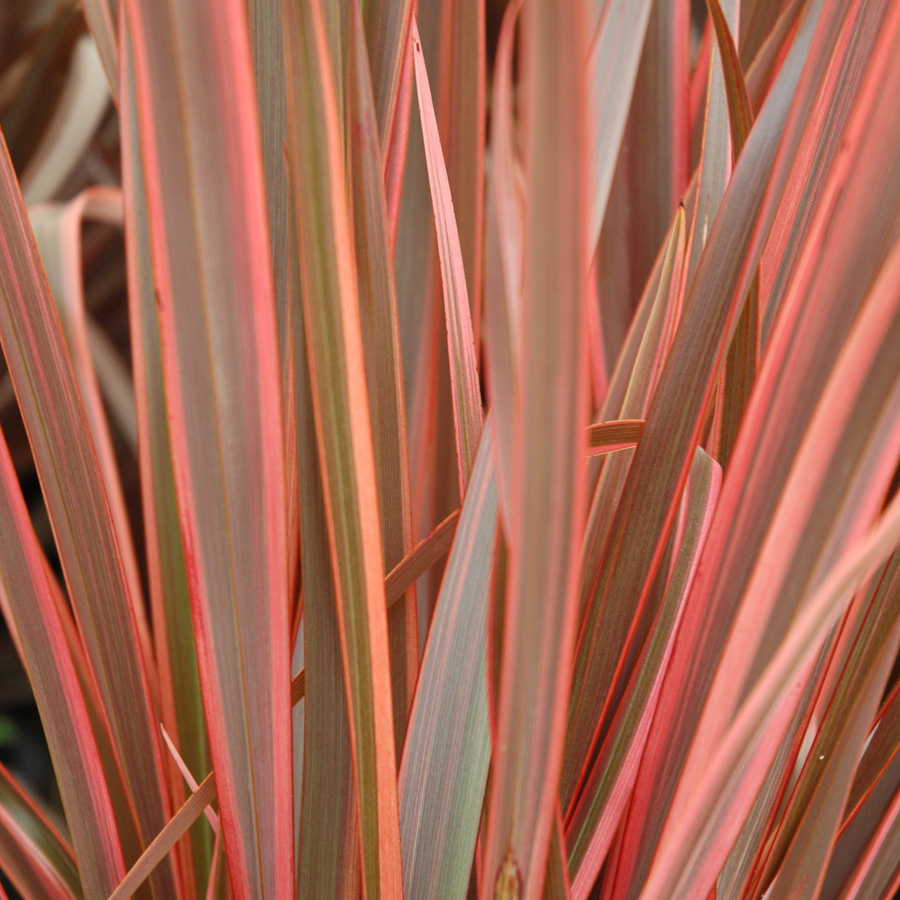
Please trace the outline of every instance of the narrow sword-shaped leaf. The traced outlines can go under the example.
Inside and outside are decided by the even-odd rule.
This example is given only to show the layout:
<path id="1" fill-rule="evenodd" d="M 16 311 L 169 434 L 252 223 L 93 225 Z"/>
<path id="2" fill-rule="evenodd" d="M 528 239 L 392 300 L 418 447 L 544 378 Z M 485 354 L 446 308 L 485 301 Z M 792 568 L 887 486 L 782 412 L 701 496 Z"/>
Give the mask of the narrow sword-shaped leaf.
<path id="1" fill-rule="evenodd" d="M 392 228 L 401 340 L 407 401 L 413 518 L 416 534 L 420 537 L 459 506 L 458 478 L 451 480 L 446 470 L 437 475 L 436 456 L 438 417 L 436 396 L 441 386 L 449 404 L 449 386 L 441 384 L 438 366 L 443 355 L 437 349 L 445 342 L 439 280 L 439 265 L 434 220 L 420 118 L 415 111 L 415 50 L 413 41 L 408 36 L 403 67 L 404 93 L 408 92 L 408 108 L 399 111 L 402 116 L 396 127 L 403 128 L 407 146 L 401 173 L 396 143 L 402 135 L 394 135 L 386 163 L 391 181 L 388 185 Z M 421 39 L 437 53 L 439 17 L 432 15 L 422 21 Z M 429 580 L 420 585 L 420 601 L 429 615 L 436 593 Z M 448 446 L 442 447 L 443 457 L 455 455 L 455 441 L 452 437 L 453 420 L 452 413 L 443 428 L 452 436 Z M 439 477 L 442 489 L 440 497 L 435 487 Z"/>
<path id="2" fill-rule="evenodd" d="M 603 0 L 595 4 L 602 11 L 592 22 L 595 28 L 588 55 L 589 101 L 587 105 L 591 167 L 590 203 L 586 243 L 589 253 L 597 244 L 612 182 L 621 141 L 625 127 L 652 4 L 649 0 Z"/>
<path id="3" fill-rule="evenodd" d="M 280 353 L 285 446 L 285 475 L 287 510 L 287 544 L 289 556 L 289 588 L 292 600 L 296 596 L 299 558 L 299 502 L 295 421 L 293 416 L 294 398 L 294 381 L 292 331 L 291 319 L 298 311 L 292 300 L 292 293 L 297 290 L 297 245 L 285 154 L 287 119 L 283 40 L 283 16 L 281 5 L 267 0 L 248 0 L 247 9 L 252 47 L 263 156 Z"/>
<path id="4" fill-rule="evenodd" d="M 486 368 L 486 387 L 494 422 L 495 448 L 498 458 L 496 469 L 503 527 L 508 535 L 513 536 L 516 519 L 513 510 L 511 480 L 514 452 L 513 418 L 520 390 L 518 381 L 519 363 L 523 235 L 523 215 L 521 191 L 516 178 L 518 163 L 515 150 L 516 134 L 513 106 L 513 58 L 516 22 L 522 7 L 522 0 L 515 0 L 506 6 L 497 44 L 491 110 L 491 165 L 486 215 L 484 334 L 484 354 L 489 363 Z"/>
<path id="5" fill-rule="evenodd" d="M 414 21 L 412 33 L 415 49 L 416 86 L 437 235 L 443 287 L 457 453 L 460 493 L 464 494 L 480 437 L 483 417 L 471 315 L 459 239 L 435 115 L 417 28 Z"/>
<path id="6" fill-rule="evenodd" d="M 806 512 L 816 511 L 809 499 L 824 493 L 821 484 L 824 479 L 837 494 L 831 501 L 840 524 L 850 527 L 854 514 L 863 516 L 863 528 L 876 513 L 900 451 L 900 432 L 896 419 L 900 396 L 900 371 L 895 351 L 900 325 L 900 296 L 896 289 L 900 268 L 900 244 L 896 246 L 852 331 L 813 418 L 782 494 L 777 517 L 770 529 L 770 551 L 785 549 L 794 558 L 803 559 L 791 545 L 785 526 Z M 824 563 L 837 557 L 830 570 L 808 585 L 800 585 L 801 597 L 811 596 L 774 652 L 766 657 L 768 664 L 729 727 L 710 728 L 732 693 L 720 686 L 734 677 L 734 657 L 744 643 L 755 644 L 740 616 L 717 673 L 689 764 L 699 757 L 705 764 L 694 763 L 696 789 L 683 801 L 683 815 L 674 815 L 663 839 L 659 867 L 647 884 L 648 897 L 660 889 L 665 870 L 683 853 L 677 864 L 686 883 L 701 890 L 716 874 L 718 857 L 729 848 L 729 836 L 741 823 L 740 801 L 713 842 L 707 833 L 699 844 L 694 830 L 700 820 L 713 821 L 708 808 L 723 805 L 722 784 L 739 779 L 735 766 L 741 747 L 755 743 L 768 710 L 778 708 L 773 692 L 793 683 L 821 645 L 835 619 L 846 590 L 853 587 L 864 566 L 879 562 L 878 555 L 896 531 L 896 504 L 894 500 L 870 534 L 851 539 L 862 530 L 857 527 L 833 550 L 826 545 L 818 550 Z M 762 590 L 780 598 L 779 580 L 768 582 L 768 575 L 781 567 L 776 554 L 768 552 L 744 595 L 742 612 L 757 611 Z M 877 68 L 872 73 L 884 103 L 890 95 L 890 80 Z M 758 773 L 749 777 L 740 793 L 752 799 L 752 778 L 757 778 L 765 756 L 759 754 L 750 767 Z M 856 504 L 845 512 L 844 490 Z M 830 453 L 836 451 L 837 468 L 829 467 Z M 889 42 L 881 45 L 887 61 Z M 868 429 L 859 422 L 860 416 L 868 421 Z M 715 734 L 711 751 L 705 746 Z M 865 434 L 862 444 L 853 438 Z M 843 530 L 831 528 L 840 538 Z"/>
<path id="7" fill-rule="evenodd" d="M 77 386 L 12 167 L 4 146 L 0 151 L 0 218 L 4 224 L 0 246 L 5 262 L 0 271 L 0 338 L 28 435 L 72 604 L 101 694 L 141 837 L 148 842 L 165 821 L 169 810 L 163 783 L 162 756 L 133 606 L 119 552 L 109 507 Z M 166 896 L 177 896 L 172 869 L 168 866 L 158 873 L 155 888 Z"/>
<path id="8" fill-rule="evenodd" d="M 791 277 L 818 209 L 825 199 L 826 177 L 840 151 L 842 134 L 853 110 L 863 74 L 888 4 L 880 2 L 857 6 L 847 18 L 842 51 L 824 76 L 820 95 L 812 114 L 814 125 L 808 129 L 800 147 L 779 209 L 773 223 L 772 234 L 760 261 L 761 285 L 761 343 L 764 347 L 770 339 L 775 318 L 783 303 Z"/>
<path id="9" fill-rule="evenodd" d="M 347 114 L 349 118 L 350 201 L 354 219 L 354 234 L 358 275 L 360 319 L 367 376 L 371 420 L 379 424 L 373 433 L 384 566 L 386 573 L 403 560 L 413 544 L 406 415 L 396 295 L 382 174 L 382 165 L 361 15 L 355 3 L 350 10 L 350 25 Z M 396 749 L 401 749 L 418 668 L 418 637 L 416 592 L 411 588 L 398 605 L 392 605 L 388 617 Z"/>
<path id="10" fill-rule="evenodd" d="M 569 880 L 569 874 L 566 856 L 564 833 L 561 810 L 557 805 L 557 814 L 554 828 L 551 838 L 551 844 L 542 896 L 542 900 L 569 900 L 572 895 Z"/>
<path id="11" fill-rule="evenodd" d="M 888 900 L 893 897 L 900 886 L 900 867 L 897 862 L 900 851 L 900 793 L 898 793 L 880 822 L 873 840 L 859 860 L 859 864 L 845 890 L 840 896 L 840 900 Z"/>
<path id="12" fill-rule="evenodd" d="M 776 13 L 776 18 L 762 46 L 746 68 L 748 89 L 750 93 L 754 110 L 758 110 L 763 104 L 766 94 L 776 76 L 778 66 L 791 41 L 795 27 L 804 11 L 808 0 L 787 0 Z M 760 9 L 764 4 L 759 3 L 755 8 Z M 742 28 L 741 35 L 745 34 Z"/>
<path id="13" fill-rule="evenodd" d="M 290 302 L 291 280 L 291 255 L 297 251 L 290 244 L 290 195 L 284 155 L 284 143 L 286 139 L 286 90 L 282 41 L 283 19 L 280 5 L 258 0 L 248 0 L 247 11 L 250 28 L 266 183 L 266 195 L 280 342 L 283 359 L 290 356 L 285 352 L 290 338 L 287 308 Z"/>
<path id="14" fill-rule="evenodd" d="M 644 423 L 642 419 L 623 420 L 602 422 L 590 426 L 588 432 L 588 442 L 591 455 L 610 452 L 635 446 L 640 440 Z"/>
<path id="15" fill-rule="evenodd" d="M 686 212 L 681 206 L 674 219 L 665 247 L 661 250 L 610 384 L 600 415 L 624 421 L 643 421 L 662 371 L 679 320 L 684 292 L 685 236 Z M 616 459 L 607 461 L 592 487 L 593 493 L 582 549 L 581 572 L 581 603 L 583 608 L 592 595 L 603 550 L 607 542 L 612 520 L 631 461 L 631 454 L 619 454 Z M 584 759 L 568 750 L 564 756 L 560 793 L 565 815 L 569 814 L 576 778 L 580 773 Z M 623 621 L 615 631 L 607 620 L 608 660 L 615 666 L 624 640 Z M 582 658 L 580 649 L 575 660 Z"/>
<path id="16" fill-rule="evenodd" d="M 291 791 L 283 776 L 291 767 L 290 669 L 281 377 L 263 169 L 246 7 L 235 1 L 197 4 L 128 2 L 124 9 L 134 48 L 137 122 L 143 162 L 174 470 L 204 704 L 230 876 L 237 900 L 290 897 L 293 863 Z"/>
<path id="17" fill-rule="evenodd" d="M 343 664 L 350 715 L 350 733 L 359 810 L 364 897 L 368 900 L 400 900 L 402 892 L 396 772 L 383 567 L 373 445 L 363 359 L 355 264 L 346 195 L 337 108 L 319 0 L 305 0 L 300 4 L 287 3 L 290 143 L 301 251 L 303 312 L 330 545 L 335 582 Z"/>
<path id="18" fill-rule="evenodd" d="M 793 716 L 787 727 L 750 811 L 716 882 L 717 900 L 735 900 L 756 889 L 760 860 L 766 849 L 765 835 L 769 835 L 793 778 L 796 762 L 803 751 L 804 740 L 813 717 L 816 699 L 821 695 L 821 686 L 829 662 L 833 659 L 834 639 L 832 634 L 819 655 Z M 678 710 L 670 710 L 669 717 L 678 716 Z M 661 721 L 660 728 L 664 728 L 666 723 Z"/>
<path id="19" fill-rule="evenodd" d="M 414 75 L 413 44 L 407 38 L 401 64 L 397 109 L 388 142 L 384 149 L 384 160 L 385 170 L 384 181 L 392 248 L 396 248 L 400 209 L 409 142 Z"/>
<path id="20" fill-rule="evenodd" d="M 196 791 L 199 785 L 169 736 L 165 730 L 164 726 L 160 726 L 164 741 L 190 792 Z M 219 830 L 219 818 L 216 812 L 210 808 L 204 810 L 205 816 L 211 827 L 213 833 L 218 836 Z"/>
<path id="21" fill-rule="evenodd" d="M 900 756 L 897 752 L 900 715 L 900 690 L 895 686 L 880 712 L 874 731 L 858 768 L 848 801 L 849 813 L 838 837 L 821 892 L 823 900 L 877 895 L 877 891 L 870 891 L 870 885 L 882 879 L 889 884 L 896 877 L 897 850 L 891 844 L 896 841 L 896 823 L 900 810 Z M 900 551 L 896 551 L 889 566 L 895 563 Z M 881 896 L 890 896 L 890 890 Z"/>
<path id="22" fill-rule="evenodd" d="M 686 616 L 682 628 L 692 635 L 676 648 L 677 676 L 667 680 L 660 703 L 682 709 L 675 727 L 651 734 L 648 744 L 652 765 L 643 776 L 654 786 L 640 823 L 631 823 L 637 834 L 626 861 L 619 866 L 621 880 L 631 883 L 630 896 L 635 896 L 645 873 L 677 784 L 687 781 L 680 773 L 690 742 L 695 738 L 701 703 L 706 696 L 713 669 L 706 654 L 719 657 L 735 607 L 720 604 L 707 597 L 698 599 L 693 612 Z M 750 541 L 758 542 L 765 533 L 768 517 L 757 504 L 773 504 L 777 494 L 773 485 L 786 474 L 786 468 L 765 459 L 758 438 L 747 434 L 748 449 L 745 463 L 760 467 L 759 483 L 765 489 L 748 491 L 743 474 L 726 480 L 716 517 L 722 516 L 722 525 L 715 524 L 704 552 L 710 563 L 703 563 L 693 592 L 707 592 L 711 587 L 700 582 L 719 581 L 716 590 L 735 598 L 751 567 Z M 810 415 L 817 393 L 809 388 L 810 373 L 817 369 L 817 378 L 826 378 L 833 364 L 830 354 L 823 359 L 823 342 L 809 339 L 807 326 L 805 342 L 791 338 L 792 328 L 785 336 L 785 347 L 812 351 L 806 355 L 814 367 L 800 378 L 778 378 L 779 391 L 771 396 L 786 405 L 783 413 L 777 407 L 758 418 L 760 426 L 768 423 L 772 450 L 788 467 L 800 437 L 799 428 L 783 429 L 779 423 Z M 798 87 L 797 99 L 804 110 L 812 108 L 813 90 L 833 59 L 847 11 L 843 5 L 828 3 L 822 10 L 820 27 L 811 48 L 809 65 Z M 803 45 L 795 43 L 743 152 L 734 177 L 739 184 L 742 170 L 751 163 L 751 151 L 774 103 L 780 102 L 780 86 L 793 66 L 791 55 L 805 53 Z M 854 305 L 838 316 L 813 303 L 810 307 L 839 336 L 848 325 L 847 313 L 853 314 Z M 804 117 L 791 116 L 785 127 L 786 147 L 796 150 Z M 808 46 L 818 10 L 810 6 L 796 36 Z M 822 261 L 832 262 L 833 251 L 827 255 L 817 251 L 811 272 L 817 271 L 834 290 L 833 276 L 820 271 Z M 777 182 L 787 177 L 793 157 L 785 152 L 776 168 Z M 848 276 L 843 289 L 835 290 L 835 297 L 847 296 L 846 286 L 864 284 L 871 275 Z M 858 191 L 835 192 L 835 197 L 861 200 L 860 210 L 871 203 L 858 197 Z M 849 261 L 858 255 L 868 268 L 872 256 L 845 249 Z M 775 195 L 762 206 L 766 218 L 777 204 Z M 863 221 L 881 233 L 882 226 L 868 218 Z M 871 250 L 880 246 L 879 240 L 865 242 Z M 822 215 L 822 225 L 830 225 L 831 215 Z M 726 562 L 723 551 L 734 541 Z M 843 248 L 845 242 L 837 239 L 834 247 Z M 734 183 L 728 194 L 736 197 Z M 727 196 L 722 215 L 729 206 Z"/>
<path id="23" fill-rule="evenodd" d="M 372 0 L 364 4 L 364 18 L 368 48 L 368 55 L 372 62 L 372 81 L 382 148 L 387 159 L 387 144 L 392 130 L 397 109 L 402 61 L 406 50 L 414 8 L 413 0 Z"/>
<path id="24" fill-rule="evenodd" d="M 697 192 L 697 178 L 691 182 L 684 200 L 684 223 L 680 213 L 676 213 L 670 228 L 665 245 L 661 247 L 641 297 L 635 310 L 609 382 L 606 396 L 597 417 L 601 419 L 613 420 L 621 415 L 624 400 L 634 376 L 636 363 L 646 336 L 648 325 L 660 293 L 660 283 L 666 279 L 674 281 L 672 274 L 665 274 L 669 266 L 671 243 L 679 240 L 678 233 L 693 216 L 694 203 Z M 661 359 L 654 356 L 650 357 L 653 363 L 641 378 L 649 378 L 654 388 L 661 373 Z M 674 333 L 678 315 L 676 312 L 672 322 L 667 323 L 664 330 L 669 342 Z M 662 293 L 665 297 L 671 291 Z"/>
<path id="25" fill-rule="evenodd" d="M 162 830 L 149 845 L 118 885 L 107 900 L 126 900 L 152 872 L 172 849 L 178 841 L 217 798 L 217 783 L 213 773 L 209 773 L 200 784 L 195 786 L 189 796 Z M 302 669 L 292 681 L 292 706 L 305 696 L 305 673 Z M 211 869 L 215 870 L 214 862 Z"/>
<path id="26" fill-rule="evenodd" d="M 83 896 L 77 863 L 72 849 L 46 817 L 4 767 L 0 765 L 0 865 L 20 894 L 36 900 L 74 900 Z"/>
<path id="27" fill-rule="evenodd" d="M 608 322 L 612 333 L 605 341 L 611 369 L 630 319 L 661 246 L 665 244 L 669 227 L 690 178 L 689 70 L 690 64 L 690 11 L 686 4 L 652 3 L 627 117 L 595 261 L 599 299 L 591 308 L 599 310 L 605 337 Z"/>
<path id="28" fill-rule="evenodd" d="M 631 463 L 631 454 L 619 454 L 606 462 L 595 487 L 581 552 L 581 608 L 588 608 L 587 616 L 599 615 L 604 623 L 596 629 L 603 634 L 604 650 L 601 661 L 592 661 L 593 650 L 585 643 L 593 634 L 580 634 L 573 676 L 573 696 L 577 696 L 586 661 L 595 666 L 590 688 L 599 696 L 607 694 L 620 674 L 620 662 L 632 625 L 634 610 L 622 604 L 608 603 L 600 610 L 595 610 L 598 571 L 604 550 L 612 533 L 613 520 Z M 602 411 L 625 420 L 643 420 L 653 398 L 681 313 L 685 256 L 685 211 L 679 208 L 668 240 L 653 301 L 623 398 L 616 404 L 616 395 L 610 391 Z M 566 819 L 570 815 L 577 785 L 591 746 L 597 739 L 602 717 L 600 706 L 593 720 L 569 723 L 560 787 L 560 796 Z M 619 379 L 618 371 L 613 378 L 613 387 Z"/>
<path id="29" fill-rule="evenodd" d="M 719 0 L 707 0 L 707 6 L 722 59 L 727 107 L 730 125 L 732 142 L 732 155 L 735 160 L 739 157 L 752 126 L 752 111 L 742 69 L 728 21 Z"/>
<path id="30" fill-rule="evenodd" d="M 492 469 L 493 429 L 488 421 L 484 431 L 429 632 L 400 769 L 400 806 L 405 896 L 455 900 L 466 898 L 490 761 L 486 671 L 486 632 L 494 540 L 497 526 L 497 495 Z"/>
<path id="31" fill-rule="evenodd" d="M 216 799 L 216 782 L 211 772 L 187 799 L 160 833 L 149 845 L 116 888 L 109 896 L 109 900 L 125 900 L 133 894 L 154 869 L 166 856 L 194 822 L 202 815 L 204 810 Z"/>
<path id="32" fill-rule="evenodd" d="M 482 275 L 484 168 L 486 120 L 485 95 L 486 69 L 486 0 L 450 0 L 440 5 L 442 18 L 441 63 L 442 75 L 438 100 L 439 122 L 445 150 L 449 189 L 452 196 L 470 305 L 476 348 L 480 346 Z"/>
<path id="33" fill-rule="evenodd" d="M 457 529 L 460 512 L 458 509 L 435 527 L 430 534 L 416 545 L 407 556 L 385 576 L 385 588 L 386 598 L 389 605 L 397 601 L 412 584 L 449 551 Z"/>
<path id="34" fill-rule="evenodd" d="M 295 393 L 300 504 L 300 561 L 304 594 L 303 635 L 304 664 L 309 668 L 308 691 L 303 710 L 304 740 L 301 766 L 294 762 L 302 777 L 296 879 L 297 900 L 316 900 L 323 896 L 339 900 L 358 900 L 360 893 L 359 813 L 354 782 L 348 699 L 343 667 L 336 581 L 332 568 L 322 471 L 318 451 L 312 392 L 313 388 L 302 309 L 298 308 L 292 318 L 294 337 Z M 300 295 L 294 295 L 294 302 L 300 305 Z"/>
<path id="35" fill-rule="evenodd" d="M 173 736 L 188 767 L 199 777 L 205 776 L 211 768 L 196 653 L 190 599 L 173 468 L 161 344 L 151 252 L 144 169 L 137 127 L 134 60 L 130 31 L 122 19 L 122 78 L 120 107 L 125 221 L 125 240 L 131 346 L 136 414 L 138 421 L 138 460 L 140 468 L 148 590 L 160 695 L 160 716 L 163 726 Z M 195 828 L 191 833 L 192 851 L 189 857 L 197 896 L 201 896 L 213 846 L 206 832 Z M 183 802 L 186 794 L 176 772 L 170 775 L 173 804 Z M 186 864 L 185 880 L 191 876 Z"/>
<path id="36" fill-rule="evenodd" d="M 829 704 L 782 822 L 782 827 L 768 864 L 769 872 L 778 872 L 770 896 L 775 900 L 792 896 L 799 887 L 808 885 L 820 892 L 850 790 L 852 777 L 861 756 L 900 643 L 900 579 L 898 575 L 898 561 L 896 553 L 862 607 L 863 612 L 858 634 Z M 763 874 L 763 884 L 770 880 Z"/>
<path id="37" fill-rule="evenodd" d="M 53 601 L 44 563 L 18 483 L 4 436 L 0 433 L 0 578 L 7 594 L 47 740 L 76 853 L 85 900 L 103 900 L 124 873 L 124 864 L 106 782 L 84 701 Z M 0 267 L 4 272 L 11 261 L 5 253 Z"/>
<path id="38" fill-rule="evenodd" d="M 900 769 L 900 699 L 900 685 L 895 685 L 884 704 L 874 725 L 874 731 L 856 773 L 848 801 L 848 813 L 844 828 L 846 828 L 860 806 L 871 801 L 875 783 L 882 780 L 889 770 L 893 771 L 891 778 L 895 780 Z"/>
<path id="39" fill-rule="evenodd" d="M 698 202 L 694 205 L 694 214 L 691 220 L 687 268 L 688 283 L 693 277 L 706 239 L 733 169 L 728 107 L 721 54 L 713 44 L 708 54 L 711 58 L 705 78 L 705 103 L 703 107 L 703 125 L 697 181 Z M 738 0 L 725 0 L 720 6 L 729 27 L 737 34 L 738 16 Z M 706 33 L 712 34 L 711 24 Z"/>
<path id="40" fill-rule="evenodd" d="M 623 596 L 639 607 L 652 587 L 676 509 L 675 500 L 681 491 L 724 351 L 725 340 L 753 272 L 751 265 L 768 223 L 760 214 L 765 200 L 762 188 L 776 157 L 815 21 L 813 9 L 781 71 L 780 83 L 758 119 L 727 192 L 685 301 L 682 318 L 646 419 L 644 431 L 625 482 L 598 578 L 597 592 L 601 599 Z M 579 643 L 579 651 L 570 712 L 570 742 L 577 741 L 587 751 L 590 733 L 607 697 L 589 689 L 594 672 L 606 664 L 602 654 L 581 654 L 600 640 L 599 616 L 589 608 Z M 794 115 L 803 120 L 811 88 L 799 95 L 801 101 Z M 723 291 L 732 299 L 723 304 Z M 648 854 L 653 843 L 643 845 Z M 575 759 L 583 755 L 570 750 Z M 797 127 L 788 130 L 792 138 Z"/>
<path id="41" fill-rule="evenodd" d="M 205 900 L 226 900 L 230 895 L 230 885 L 223 847 L 222 833 L 219 833 L 213 847 L 210 876 L 205 894 Z"/>
<path id="42" fill-rule="evenodd" d="M 522 399 L 513 419 L 515 454 L 510 481 L 515 524 L 510 546 L 509 577 L 503 613 L 502 650 L 493 773 L 481 889 L 489 897 L 507 853 L 512 852 L 522 874 L 522 900 L 537 900 L 542 889 L 555 813 L 578 604 L 578 557 L 586 505 L 585 433 L 588 422 L 588 369 L 584 296 L 587 282 L 587 137 L 585 125 L 587 86 L 583 64 L 584 4 L 540 2 L 524 8 L 526 75 L 526 207 L 519 381 Z"/>
<path id="43" fill-rule="evenodd" d="M 100 55 L 113 98 L 117 99 L 119 84 L 119 67 L 117 33 L 117 12 L 118 0 L 84 0 L 83 5 L 84 14 Z"/>
<path id="44" fill-rule="evenodd" d="M 845 150 L 829 177 L 829 194 L 836 206 L 820 208 L 767 356 L 733 463 L 739 466 L 734 481 L 724 487 L 720 521 L 707 546 L 708 568 L 700 586 L 711 610 L 732 609 L 741 640 L 733 639 L 731 652 L 723 651 L 713 692 L 704 697 L 707 709 L 692 738 L 695 745 L 680 792 L 688 792 L 692 774 L 705 768 L 704 755 L 714 746 L 742 695 L 779 643 L 799 603 L 846 543 L 859 535 L 877 511 L 892 470 L 890 432 L 880 435 L 873 429 L 890 394 L 895 367 L 889 346 L 881 344 L 881 331 L 895 327 L 890 297 L 900 270 L 900 249 L 894 247 L 889 262 L 884 263 L 898 219 L 890 196 L 900 197 L 900 172 L 888 147 L 894 138 L 895 120 L 873 115 L 888 102 L 884 83 L 900 74 L 887 68 L 889 55 L 883 43 L 867 67 L 866 88 L 845 134 Z M 834 423 L 821 427 L 826 438 L 806 454 L 806 489 L 792 472 L 804 436 L 839 358 L 844 359 L 847 397 L 856 392 L 858 407 L 852 410 L 833 399 Z M 856 327 L 851 341 L 847 337 L 865 299 L 866 322 L 880 318 L 881 326 Z M 858 223 L 852 237 L 842 229 L 831 230 L 833 221 Z M 709 633 L 707 648 L 726 637 L 727 627 Z M 755 601 L 732 607 L 747 590 L 755 593 Z M 850 460 L 866 460 L 861 471 L 850 470 Z M 867 354 L 879 355 L 884 363 L 873 368 Z M 791 476 L 795 497 L 783 497 Z M 812 482 L 821 485 L 818 497 L 807 490 Z M 792 421 L 791 430 L 777 428 L 777 421 Z M 877 167 L 884 174 L 876 180 L 868 176 Z M 859 382 L 867 371 L 874 382 Z M 856 368 L 847 360 L 852 352 Z"/>
<path id="45" fill-rule="evenodd" d="M 721 378 L 715 426 L 716 456 L 723 466 L 727 466 L 756 376 L 759 350 L 759 278 L 757 273 L 752 280 L 732 337 Z M 724 13 L 718 0 L 707 0 L 707 5 L 721 55 L 731 135 L 732 158 L 736 160 L 743 148 L 752 125 L 752 110 L 737 51 Z"/>
<path id="46" fill-rule="evenodd" d="M 742 63 L 747 64 L 756 57 L 765 41 L 773 29 L 773 24 L 779 14 L 789 3 L 785 0 L 758 0 L 752 4 L 748 4 L 748 9 L 743 10 L 740 45 Z"/>
<path id="47" fill-rule="evenodd" d="M 785 723 L 784 713 L 796 706 L 797 684 L 802 684 L 818 651 L 864 575 L 888 557 L 900 538 L 900 502 L 894 499 L 867 536 L 847 552 L 824 579 L 738 713 L 678 821 L 677 837 L 661 845 L 640 898 L 646 900 L 668 897 L 687 897 L 713 882 L 724 857 L 777 748 L 777 738 Z"/>
<path id="48" fill-rule="evenodd" d="M 572 895 L 575 900 L 586 897 L 597 877 L 629 797 L 652 718 L 686 599 L 712 519 L 721 484 L 721 467 L 698 447 L 684 498 L 687 521 L 674 569 L 645 651 L 630 681 L 609 732 L 566 834 L 569 872 L 572 876 Z"/>
<path id="49" fill-rule="evenodd" d="M 121 226 L 123 219 L 122 193 L 116 188 L 97 186 L 84 191 L 63 207 L 42 205 L 30 213 L 37 243 L 48 278 L 48 282 L 58 306 L 61 322 L 84 406 L 108 499 L 130 594 L 134 601 L 135 619 L 145 658 L 152 659 L 149 628 L 143 602 L 139 572 L 127 509 L 106 412 L 89 343 L 82 269 L 82 227 L 86 220 Z M 155 697 L 156 685 L 150 682 Z"/>

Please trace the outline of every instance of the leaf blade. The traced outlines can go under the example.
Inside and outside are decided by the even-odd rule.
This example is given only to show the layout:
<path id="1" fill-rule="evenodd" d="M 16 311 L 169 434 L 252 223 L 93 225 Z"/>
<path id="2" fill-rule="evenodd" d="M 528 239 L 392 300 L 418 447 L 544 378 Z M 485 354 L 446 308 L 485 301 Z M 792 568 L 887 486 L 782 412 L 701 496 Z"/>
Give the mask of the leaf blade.
<path id="1" fill-rule="evenodd" d="M 290 136 L 301 250 L 303 312 L 312 377 L 313 399 L 320 460 L 324 474 L 327 521 L 337 593 L 343 664 L 350 714 L 350 735 L 358 796 L 364 888 L 367 899 L 402 897 L 395 755 L 381 541 L 368 399 L 363 367 L 355 266 L 345 191 L 338 115 L 320 4 L 313 0 L 298 5 L 288 4 L 289 101 L 295 110 Z"/>
<path id="2" fill-rule="evenodd" d="M 509 575 L 504 610 L 493 778 L 488 809 L 488 827 L 481 881 L 481 892 L 489 897 L 509 852 L 521 870 L 523 900 L 536 900 L 541 894 L 556 811 L 565 724 L 564 700 L 568 692 L 578 604 L 578 556 L 586 502 L 585 440 L 588 412 L 588 375 L 584 293 L 587 276 L 587 161 L 584 115 L 586 99 L 582 18 L 586 11 L 580 3 L 537 3 L 524 9 L 527 108 L 525 245 L 520 357 L 517 373 L 522 395 L 512 418 L 516 457 L 509 480 L 512 498 Z"/>
<path id="3" fill-rule="evenodd" d="M 291 766 L 290 672 L 284 486 L 284 448 L 275 298 L 247 11 L 242 3 L 144 4 L 129 2 L 124 9 L 134 48 L 138 126 L 143 156 L 175 476 L 203 696 L 232 885 L 237 897 L 287 897 L 292 890 L 292 795 L 276 777 Z M 192 52 L 198 46 L 209 48 L 212 58 Z"/>
<path id="4" fill-rule="evenodd" d="M 473 328 L 460 241 L 453 210 L 448 178 L 442 154 L 435 115 L 417 28 L 413 21 L 412 33 L 417 92 L 438 242 L 450 363 L 450 377 L 452 393 L 460 489 L 462 495 L 468 482 L 482 428 L 483 416 L 476 360 Z"/>
<path id="5" fill-rule="evenodd" d="M 421 668 L 400 770 L 401 833 L 404 858 L 404 896 L 425 896 L 461 900 L 466 896 L 490 761 L 490 738 L 487 707 L 486 658 L 487 610 L 497 517 L 497 498 L 492 469 L 493 428 L 486 423 L 434 614 Z M 448 672 L 460 673 L 450 679 Z"/>

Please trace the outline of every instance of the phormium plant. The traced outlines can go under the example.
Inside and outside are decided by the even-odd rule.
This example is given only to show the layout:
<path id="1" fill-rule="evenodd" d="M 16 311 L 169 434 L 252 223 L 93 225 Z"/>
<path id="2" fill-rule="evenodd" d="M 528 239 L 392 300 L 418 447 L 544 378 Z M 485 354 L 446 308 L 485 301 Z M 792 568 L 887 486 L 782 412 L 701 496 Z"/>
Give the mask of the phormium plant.
<path id="1" fill-rule="evenodd" d="M 0 766 L 0 869 L 24 900 L 433 900 L 890 899 L 900 881 L 900 324 L 900 1 L 890 0 L 600 0 L 84 0 L 6 4 L 0 56 L 0 290 L 0 337 L 5 365 L 0 452 L 0 604 L 41 715 L 64 815 Z"/>

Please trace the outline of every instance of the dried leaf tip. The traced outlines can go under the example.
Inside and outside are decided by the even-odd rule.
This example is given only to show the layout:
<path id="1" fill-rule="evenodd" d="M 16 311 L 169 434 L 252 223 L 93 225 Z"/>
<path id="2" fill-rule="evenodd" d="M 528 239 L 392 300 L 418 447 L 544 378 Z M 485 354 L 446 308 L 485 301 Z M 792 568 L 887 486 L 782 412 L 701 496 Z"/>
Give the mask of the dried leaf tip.
<path id="1" fill-rule="evenodd" d="M 522 882 L 520 872 L 511 847 L 506 854 L 498 872 L 495 883 L 494 900 L 519 900 Z"/>

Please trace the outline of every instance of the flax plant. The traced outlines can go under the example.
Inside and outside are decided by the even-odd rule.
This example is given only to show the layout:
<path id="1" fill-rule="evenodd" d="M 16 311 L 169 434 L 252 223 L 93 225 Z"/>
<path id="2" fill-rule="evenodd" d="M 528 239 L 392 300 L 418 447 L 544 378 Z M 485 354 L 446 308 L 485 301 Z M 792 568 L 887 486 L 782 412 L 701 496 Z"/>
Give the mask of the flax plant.
<path id="1" fill-rule="evenodd" d="M 900 0 L 481 0 L 37 0 L 0 6 L 7 39 L 0 48 L 0 606 L 43 724 L 58 802 L 0 764 L 0 889 L 29 900 L 827 900 L 891 900 L 900 877 Z"/>

